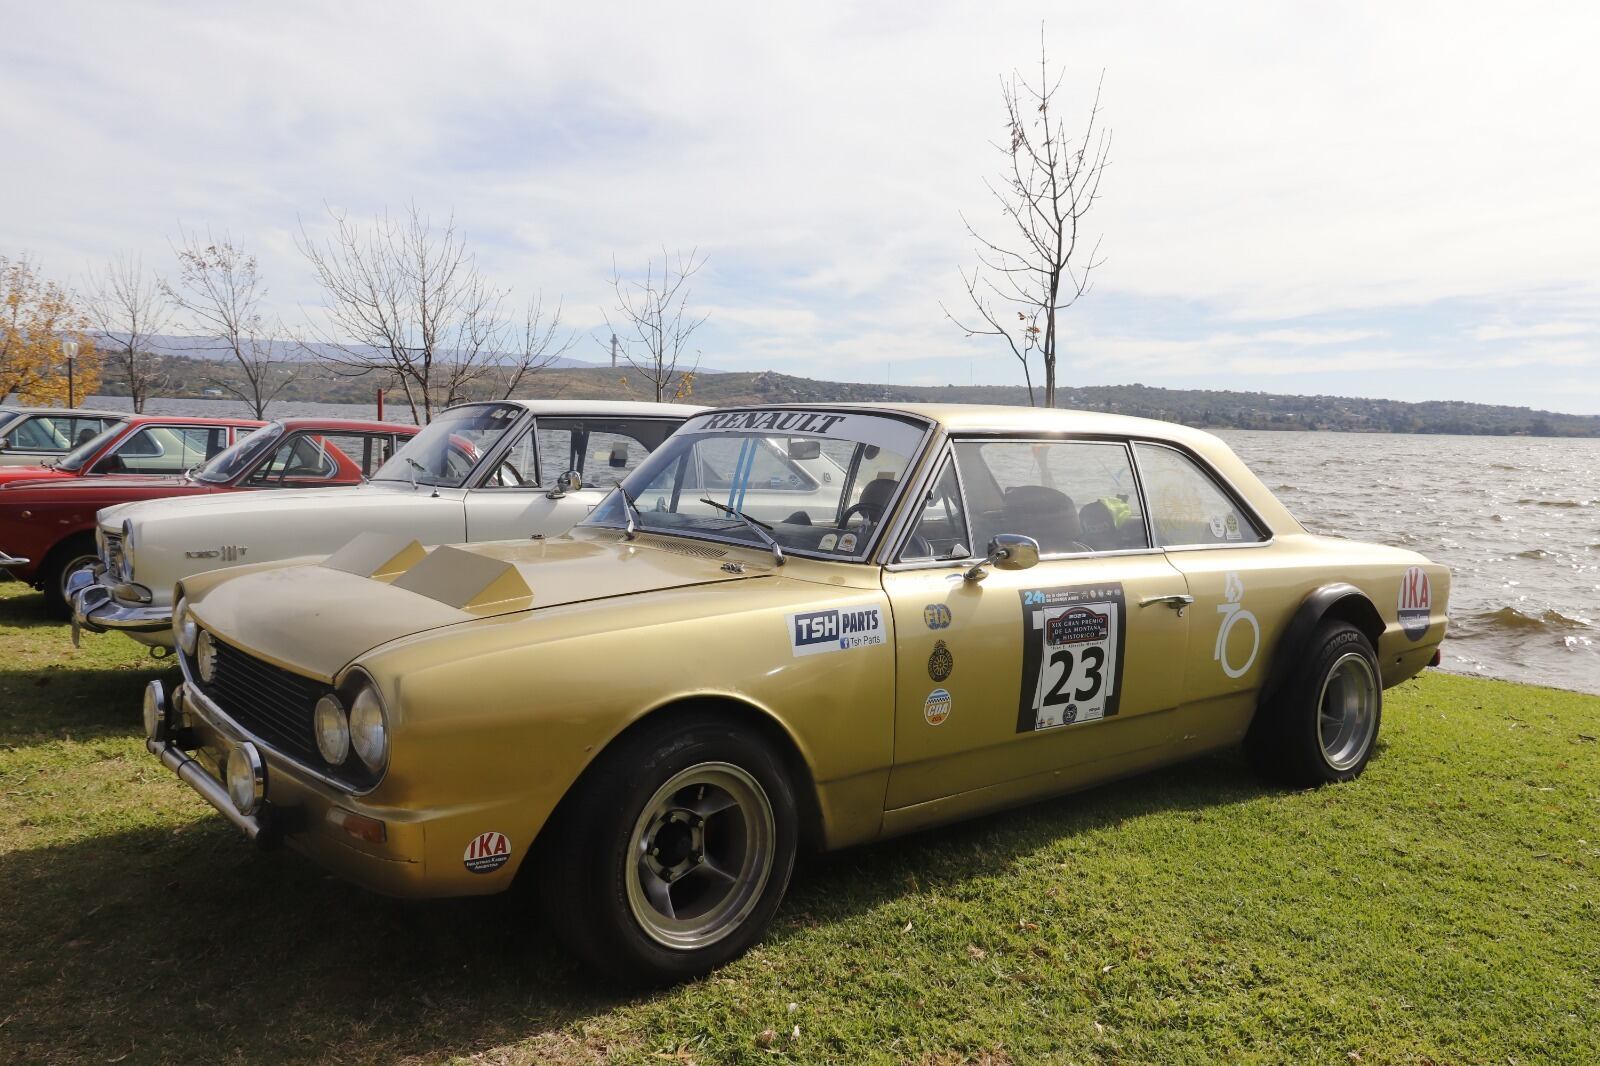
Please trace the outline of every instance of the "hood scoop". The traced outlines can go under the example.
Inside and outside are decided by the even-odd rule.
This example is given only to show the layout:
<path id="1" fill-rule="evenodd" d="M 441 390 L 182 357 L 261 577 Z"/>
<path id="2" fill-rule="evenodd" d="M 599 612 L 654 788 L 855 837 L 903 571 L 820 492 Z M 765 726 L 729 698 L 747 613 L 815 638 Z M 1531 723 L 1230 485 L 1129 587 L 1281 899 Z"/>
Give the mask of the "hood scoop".
<path id="1" fill-rule="evenodd" d="M 509 562 L 451 546 L 440 546 L 393 581 L 393 587 L 406 590 L 469 613 L 492 613 L 507 610 L 519 610 L 532 606 L 533 593 L 516 566 Z"/>
<path id="2" fill-rule="evenodd" d="M 321 566 L 361 577 L 383 580 L 392 579 L 408 571 L 427 557 L 427 552 L 419 542 L 399 535 L 363 531 L 323 561 Z"/>

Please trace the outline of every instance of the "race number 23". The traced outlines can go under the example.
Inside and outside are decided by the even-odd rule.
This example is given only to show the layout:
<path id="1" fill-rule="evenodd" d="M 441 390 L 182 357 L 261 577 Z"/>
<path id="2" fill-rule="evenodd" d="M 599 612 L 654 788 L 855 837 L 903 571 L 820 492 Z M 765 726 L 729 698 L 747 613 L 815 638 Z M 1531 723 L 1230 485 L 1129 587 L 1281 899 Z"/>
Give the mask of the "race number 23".
<path id="1" fill-rule="evenodd" d="M 1124 624 L 1122 587 L 1113 585 L 1027 591 L 1023 593 L 1024 638 L 1024 672 L 1018 723 L 1018 731 L 1041 730 L 1100 719 L 1116 713 L 1120 687 L 1121 651 Z"/>

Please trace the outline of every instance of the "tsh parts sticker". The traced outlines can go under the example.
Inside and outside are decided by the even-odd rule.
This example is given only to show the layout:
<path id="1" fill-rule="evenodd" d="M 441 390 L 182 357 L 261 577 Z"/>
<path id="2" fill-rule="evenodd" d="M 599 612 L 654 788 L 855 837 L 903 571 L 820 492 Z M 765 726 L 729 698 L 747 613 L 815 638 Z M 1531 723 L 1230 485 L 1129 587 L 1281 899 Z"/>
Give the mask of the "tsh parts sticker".
<path id="1" fill-rule="evenodd" d="M 1027 590 L 1020 592 L 1023 623 L 1023 664 L 1017 730 L 1023 733 L 1105 718 L 1118 712 L 1125 626 L 1124 592 L 1120 583 Z"/>
<path id="2" fill-rule="evenodd" d="M 855 608 L 833 609 L 792 614 L 787 616 L 793 654 L 797 657 L 885 644 L 886 636 L 882 609 L 874 605 Z"/>

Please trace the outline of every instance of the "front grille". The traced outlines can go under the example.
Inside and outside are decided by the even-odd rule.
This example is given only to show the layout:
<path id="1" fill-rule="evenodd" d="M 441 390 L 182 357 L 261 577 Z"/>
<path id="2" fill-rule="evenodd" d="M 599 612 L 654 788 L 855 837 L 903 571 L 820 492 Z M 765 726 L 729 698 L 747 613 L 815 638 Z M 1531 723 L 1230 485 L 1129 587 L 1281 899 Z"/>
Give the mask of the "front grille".
<path id="1" fill-rule="evenodd" d="M 244 729 L 290 757 L 311 766 L 322 766 L 314 735 L 314 712 L 317 701 L 333 689 L 328 685 L 306 678 L 260 660 L 215 638 L 213 634 L 217 657 L 214 682 L 200 686 L 218 706 Z"/>
<path id="2" fill-rule="evenodd" d="M 101 531 L 102 540 L 100 556 L 108 575 L 117 575 L 120 571 L 122 551 L 122 538 L 120 534 Z"/>

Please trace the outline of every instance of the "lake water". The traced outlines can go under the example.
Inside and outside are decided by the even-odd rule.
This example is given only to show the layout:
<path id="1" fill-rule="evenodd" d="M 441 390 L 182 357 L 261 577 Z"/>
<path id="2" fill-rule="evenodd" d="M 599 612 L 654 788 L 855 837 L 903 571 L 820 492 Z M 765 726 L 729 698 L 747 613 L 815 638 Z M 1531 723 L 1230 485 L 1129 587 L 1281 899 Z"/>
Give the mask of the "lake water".
<path id="1" fill-rule="evenodd" d="M 1309 530 L 1406 547 L 1451 567 L 1453 580 L 1444 665 L 1449 670 L 1600 693 L 1600 440 L 1234 431 L 1220 433 Z M 153 400 L 146 408 L 153 413 L 236 414 L 242 406 L 228 401 Z M 275 404 L 272 413 L 373 417 L 373 405 Z M 126 399 L 94 397 L 91 405 L 127 410 Z M 390 418 L 409 420 L 404 405 L 387 410 Z"/>

